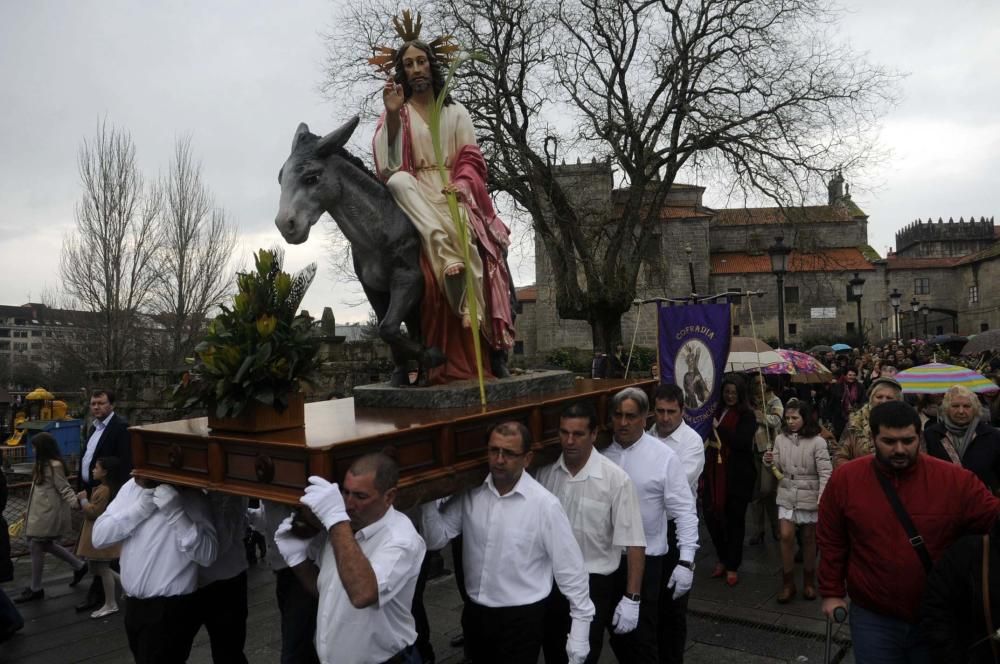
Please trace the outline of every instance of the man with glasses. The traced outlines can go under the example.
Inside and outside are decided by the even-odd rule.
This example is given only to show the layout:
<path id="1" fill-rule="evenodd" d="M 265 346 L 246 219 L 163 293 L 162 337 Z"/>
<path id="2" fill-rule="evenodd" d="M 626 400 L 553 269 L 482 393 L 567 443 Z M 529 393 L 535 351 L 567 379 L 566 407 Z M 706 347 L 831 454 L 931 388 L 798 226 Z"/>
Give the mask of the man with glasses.
<path id="1" fill-rule="evenodd" d="M 695 503 L 681 460 L 669 446 L 644 431 L 650 404 L 645 392 L 636 388 L 626 388 L 613 397 L 612 408 L 613 441 L 604 451 L 605 456 L 625 470 L 637 490 L 646 540 L 645 562 L 637 629 L 627 634 L 611 634 L 610 644 L 619 661 L 642 664 L 656 664 L 658 660 L 658 624 L 661 587 L 676 599 L 689 592 L 693 581 L 694 555 L 698 546 L 698 524 Z M 663 565 L 668 549 L 667 522 L 676 521 L 678 561 L 666 584 L 663 583 Z M 624 561 L 618 572 L 620 588 L 625 586 Z"/>
<path id="2" fill-rule="evenodd" d="M 462 625 L 468 654 L 475 664 L 536 664 L 541 649 L 546 599 L 551 592 L 553 579 L 568 601 L 572 621 L 566 647 L 569 663 L 583 664 L 589 650 L 589 628 L 594 615 L 582 553 L 560 501 L 524 471 L 532 460 L 530 431 L 520 422 L 504 422 L 491 429 L 487 447 L 490 472 L 483 484 L 442 504 L 432 503 L 422 506 L 423 532 L 429 550 L 437 550 L 462 533 L 465 584 L 469 599 L 463 610 Z"/>

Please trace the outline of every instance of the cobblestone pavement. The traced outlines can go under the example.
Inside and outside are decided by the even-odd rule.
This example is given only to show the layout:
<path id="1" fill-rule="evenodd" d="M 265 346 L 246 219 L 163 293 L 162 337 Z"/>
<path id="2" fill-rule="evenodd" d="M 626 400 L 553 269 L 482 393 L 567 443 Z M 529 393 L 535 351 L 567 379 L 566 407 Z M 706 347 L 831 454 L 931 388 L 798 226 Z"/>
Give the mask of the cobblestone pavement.
<path id="1" fill-rule="evenodd" d="M 731 588 L 720 580 L 708 578 L 715 559 L 707 536 L 704 532 L 689 609 L 689 644 L 685 661 L 691 664 L 729 664 L 823 663 L 826 622 L 821 618 L 818 601 L 808 602 L 799 599 L 783 607 L 774 601 L 780 584 L 780 567 L 777 543 L 769 540 L 762 545 L 745 547 L 746 557 L 738 586 Z M 27 626 L 15 638 L 0 646 L 0 664 L 64 664 L 80 662 L 123 664 L 131 662 L 120 614 L 98 621 L 74 612 L 73 606 L 84 597 L 86 582 L 69 589 L 70 568 L 51 557 L 46 558 L 45 600 L 22 607 Z M 251 664 L 278 663 L 280 643 L 272 575 L 265 565 L 250 569 L 249 615 L 246 653 Z M 460 600 L 451 574 L 429 581 L 425 597 L 433 632 L 432 641 L 440 664 L 457 664 L 462 661 L 461 652 L 447 644 L 459 632 Z M 849 628 L 839 626 L 835 633 L 834 661 L 854 663 L 849 650 Z M 3 589 L 14 596 L 29 578 L 28 557 L 17 558 L 15 581 Z M 207 638 L 203 630 L 198 636 L 190 661 L 194 664 L 211 663 Z M 602 664 L 616 661 L 607 647 L 600 660 Z"/>

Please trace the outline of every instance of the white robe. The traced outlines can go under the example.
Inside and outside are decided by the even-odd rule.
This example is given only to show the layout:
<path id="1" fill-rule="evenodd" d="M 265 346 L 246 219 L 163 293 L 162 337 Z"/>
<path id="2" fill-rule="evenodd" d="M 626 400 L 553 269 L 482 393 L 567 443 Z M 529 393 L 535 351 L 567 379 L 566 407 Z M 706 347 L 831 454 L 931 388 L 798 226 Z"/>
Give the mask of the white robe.
<path id="1" fill-rule="evenodd" d="M 421 236 L 424 252 L 453 311 L 457 313 L 467 312 L 461 288 L 445 288 L 445 269 L 453 265 L 466 263 L 458 232 L 449 210 L 435 156 L 429 126 L 411 106 L 409 112 L 412 158 L 415 175 L 402 170 L 402 127 L 390 146 L 384 125 L 377 130 L 374 143 L 376 161 L 394 199 L 409 217 Z M 466 109 L 457 103 L 443 107 L 440 120 L 442 149 L 448 174 L 459 149 L 466 145 L 476 145 L 473 125 Z M 482 282 L 483 266 L 475 242 L 473 230 L 467 224 L 470 247 L 469 265 L 474 279 L 479 319 L 484 321 L 485 311 Z M 467 213 L 464 206 L 459 202 L 459 211 L 467 222 Z M 463 287 L 465 276 L 460 275 Z"/>

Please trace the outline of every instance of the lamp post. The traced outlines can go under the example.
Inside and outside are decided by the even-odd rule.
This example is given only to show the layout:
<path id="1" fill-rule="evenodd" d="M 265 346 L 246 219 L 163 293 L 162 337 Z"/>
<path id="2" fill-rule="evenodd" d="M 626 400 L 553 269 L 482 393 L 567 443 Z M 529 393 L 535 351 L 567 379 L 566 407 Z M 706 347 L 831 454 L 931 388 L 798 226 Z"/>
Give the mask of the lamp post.
<path id="1" fill-rule="evenodd" d="M 890 303 L 894 310 L 895 337 L 897 344 L 900 340 L 900 328 L 899 309 L 902 296 L 895 287 L 890 295 Z"/>
<path id="2" fill-rule="evenodd" d="M 930 309 L 928 305 L 925 304 L 921 306 L 921 311 L 923 318 L 924 337 L 925 339 L 929 338 L 928 329 L 928 321 Z"/>
<path id="3" fill-rule="evenodd" d="M 784 301 L 784 293 L 783 288 L 784 276 L 788 269 L 788 260 L 792 249 L 783 243 L 783 236 L 777 236 L 775 239 L 775 244 L 768 249 L 768 253 L 771 261 L 772 271 L 777 278 L 778 304 L 779 348 L 785 346 Z"/>
<path id="4" fill-rule="evenodd" d="M 913 337 L 914 339 L 918 338 L 917 321 L 917 315 L 919 314 L 921 305 L 919 301 L 914 296 L 910 303 L 912 312 L 913 332 Z"/>
<path id="5" fill-rule="evenodd" d="M 863 348 L 865 344 L 864 332 L 861 307 L 862 298 L 865 279 L 860 277 L 858 272 L 855 272 L 853 278 L 849 282 L 852 294 L 856 301 L 857 309 L 857 323 L 858 345 Z"/>

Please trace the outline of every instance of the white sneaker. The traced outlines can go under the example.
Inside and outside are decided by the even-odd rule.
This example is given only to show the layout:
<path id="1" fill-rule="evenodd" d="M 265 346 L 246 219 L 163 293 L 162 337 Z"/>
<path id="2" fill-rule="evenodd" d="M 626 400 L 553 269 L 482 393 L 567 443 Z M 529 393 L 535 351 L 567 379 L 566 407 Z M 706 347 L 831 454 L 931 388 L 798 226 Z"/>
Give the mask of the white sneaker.
<path id="1" fill-rule="evenodd" d="M 93 612 L 90 617 L 93 619 L 99 619 L 118 612 L 120 607 L 114 606 L 112 607 L 103 607 Z"/>

